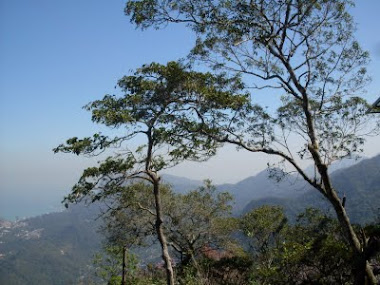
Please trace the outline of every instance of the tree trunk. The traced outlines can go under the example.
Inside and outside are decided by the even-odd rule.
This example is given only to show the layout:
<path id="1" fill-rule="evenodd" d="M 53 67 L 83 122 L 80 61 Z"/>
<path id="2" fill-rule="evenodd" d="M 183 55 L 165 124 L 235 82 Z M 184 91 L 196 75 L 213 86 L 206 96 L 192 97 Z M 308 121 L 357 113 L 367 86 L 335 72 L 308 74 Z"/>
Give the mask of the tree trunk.
<path id="1" fill-rule="evenodd" d="M 202 275 L 201 272 L 200 267 L 193 253 L 193 250 L 191 253 L 191 260 L 196 271 L 196 275 L 200 281 L 202 279 Z"/>
<path id="2" fill-rule="evenodd" d="M 340 200 L 336 194 L 335 190 L 332 190 L 329 196 L 329 199 L 333 206 L 337 215 L 339 221 L 352 248 L 354 253 L 353 268 L 354 281 L 354 285 L 362 285 L 366 284 L 371 285 L 377 285 L 377 280 L 370 265 L 367 261 L 367 257 L 363 248 L 350 222 L 346 212 L 340 201 Z"/>
<path id="3" fill-rule="evenodd" d="M 160 193 L 159 186 L 159 178 L 158 180 L 157 178 L 153 180 L 154 195 L 155 199 L 156 215 L 156 229 L 159 241 L 161 246 L 162 252 L 162 257 L 164 261 L 167 278 L 167 284 L 169 285 L 173 285 L 175 284 L 174 277 L 174 273 L 171 260 L 168 249 L 167 241 L 166 237 L 164 233 L 163 227 L 162 210 Z"/>
<path id="4" fill-rule="evenodd" d="M 309 104 L 307 98 L 306 92 L 303 88 L 301 92 L 305 101 L 303 107 L 306 118 L 308 128 L 308 132 L 311 142 L 308 147 L 321 178 L 323 187 L 324 188 L 319 191 L 322 192 L 332 205 L 337 215 L 338 220 L 351 247 L 355 256 L 355 260 L 353 262 L 354 285 L 377 285 L 377 280 L 367 260 L 364 249 L 355 232 L 343 205 L 331 183 L 330 177 L 327 166 L 322 161 L 318 148 L 318 142 L 315 133 L 313 121 L 310 111 Z"/>
<path id="5" fill-rule="evenodd" d="M 123 257 L 122 264 L 122 280 L 121 284 L 124 285 L 126 285 L 126 250 L 127 250 L 125 246 L 123 246 L 123 255 L 122 259 Z"/>
<path id="6" fill-rule="evenodd" d="M 330 201 L 337 215 L 338 220 L 351 247 L 355 256 L 353 262 L 353 268 L 352 272 L 354 276 L 354 285 L 376 285 L 377 281 L 375 276 L 367 260 L 363 246 L 359 240 L 354 230 L 344 207 L 335 190 L 332 186 L 326 165 L 321 162 L 319 155 L 317 151 L 311 147 L 309 148 L 313 156 L 314 160 L 322 179 L 326 198 Z"/>

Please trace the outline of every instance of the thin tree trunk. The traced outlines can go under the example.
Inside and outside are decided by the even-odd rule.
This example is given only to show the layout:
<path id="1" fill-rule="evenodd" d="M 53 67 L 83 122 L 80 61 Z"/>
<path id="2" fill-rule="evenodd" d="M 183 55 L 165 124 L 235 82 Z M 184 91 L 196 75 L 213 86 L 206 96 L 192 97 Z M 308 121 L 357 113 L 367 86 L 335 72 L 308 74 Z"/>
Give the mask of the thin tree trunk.
<path id="1" fill-rule="evenodd" d="M 353 262 L 353 273 L 355 277 L 354 285 L 377 285 L 377 280 L 370 266 L 367 262 L 363 248 L 354 230 L 343 205 L 331 183 L 330 177 L 327 166 L 323 162 L 320 155 L 318 142 L 315 131 L 313 117 L 311 113 L 308 97 L 306 91 L 295 78 L 292 78 L 303 97 L 303 108 L 306 119 L 308 133 L 311 143 L 308 147 L 322 180 L 323 187 L 322 192 L 332 205 L 337 215 L 338 220 L 346 236 L 355 255 L 355 259 Z M 294 76 L 294 73 L 290 66 L 286 66 L 290 70 L 290 74 Z"/>
<path id="2" fill-rule="evenodd" d="M 162 253 L 162 257 L 164 261 L 167 278 L 167 284 L 169 285 L 173 285 L 175 284 L 174 277 L 174 273 L 171 260 L 168 249 L 167 241 L 166 237 L 164 233 L 163 227 L 162 210 L 160 193 L 159 186 L 159 180 L 154 178 L 153 183 L 156 211 L 156 229 L 159 241 L 161 245 Z"/>
<path id="3" fill-rule="evenodd" d="M 201 272 L 200 267 L 193 253 L 193 249 L 192 251 L 191 254 L 191 259 L 194 267 L 196 271 L 196 276 L 200 279 L 198 280 L 202 280 L 202 276 Z"/>
<path id="4" fill-rule="evenodd" d="M 350 244 L 354 251 L 353 270 L 354 278 L 354 285 L 362 285 L 366 284 L 371 285 L 377 285 L 377 280 L 369 263 L 365 254 L 365 250 L 361 244 L 350 222 L 346 212 L 334 190 L 333 190 L 330 201 L 333 205 L 338 217 L 338 219 L 343 228 L 345 235 L 348 239 Z"/>
<path id="5" fill-rule="evenodd" d="M 122 280 L 121 284 L 124 285 L 126 285 L 126 250 L 127 250 L 125 246 L 123 246 L 123 255 L 122 259 L 123 257 L 122 264 Z"/>
<path id="6" fill-rule="evenodd" d="M 314 160 L 319 173 L 323 182 L 326 197 L 332 205 L 337 215 L 338 220 L 351 247 L 355 256 L 354 255 L 353 265 L 354 285 L 376 285 L 377 281 L 371 267 L 367 261 L 367 257 L 365 255 L 365 251 L 353 228 L 345 209 L 335 190 L 332 186 L 326 165 L 323 164 L 320 158 L 318 151 L 313 147 L 309 145 L 309 149 L 312 154 Z"/>
<path id="7" fill-rule="evenodd" d="M 160 179 L 156 172 L 152 171 L 152 165 L 153 143 L 153 136 L 152 131 L 153 125 L 151 125 L 146 133 L 148 137 L 147 157 L 146 158 L 145 169 L 146 173 L 150 178 L 151 184 L 152 182 L 155 201 L 156 217 L 156 221 L 155 225 L 158 238 L 161 246 L 162 252 L 162 257 L 164 261 L 167 279 L 167 285 L 175 285 L 174 273 L 168 249 L 167 240 L 163 228 L 163 219 L 160 190 L 159 187 L 160 183 Z"/>

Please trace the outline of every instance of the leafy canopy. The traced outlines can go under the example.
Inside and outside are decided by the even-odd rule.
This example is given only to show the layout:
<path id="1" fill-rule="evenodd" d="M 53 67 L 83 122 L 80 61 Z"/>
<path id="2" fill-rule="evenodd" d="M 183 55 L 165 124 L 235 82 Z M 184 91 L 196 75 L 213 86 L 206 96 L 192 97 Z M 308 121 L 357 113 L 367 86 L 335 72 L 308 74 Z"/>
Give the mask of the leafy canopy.
<path id="1" fill-rule="evenodd" d="M 244 87 L 238 77 L 228 78 L 224 75 L 213 75 L 209 73 L 194 72 L 177 62 L 169 62 L 166 66 L 155 63 L 142 66 L 133 75 L 124 77 L 118 82 L 122 95 L 105 95 L 103 99 L 94 101 L 83 107 L 92 113 L 92 121 L 113 128 L 120 130 L 120 136 L 110 137 L 99 134 L 81 139 L 74 137 L 55 148 L 53 152 L 60 152 L 90 155 L 96 155 L 108 150 L 114 150 L 115 154 L 100 162 L 98 166 L 87 168 L 83 173 L 78 183 L 74 186 L 71 194 L 66 197 L 66 202 L 75 202 L 80 200 L 84 197 L 89 197 L 94 201 L 99 200 L 123 191 L 128 180 L 139 178 L 147 180 L 151 178 L 147 171 L 157 172 L 165 168 L 173 166 L 185 159 L 202 160 L 214 154 L 217 146 L 216 142 L 210 138 L 199 136 L 187 130 L 199 127 L 196 120 L 198 112 L 211 106 L 221 110 L 229 108 L 240 109 L 248 100 L 247 95 L 236 93 Z M 135 150 L 129 149 L 128 145 L 135 137 L 143 139 L 144 143 Z"/>

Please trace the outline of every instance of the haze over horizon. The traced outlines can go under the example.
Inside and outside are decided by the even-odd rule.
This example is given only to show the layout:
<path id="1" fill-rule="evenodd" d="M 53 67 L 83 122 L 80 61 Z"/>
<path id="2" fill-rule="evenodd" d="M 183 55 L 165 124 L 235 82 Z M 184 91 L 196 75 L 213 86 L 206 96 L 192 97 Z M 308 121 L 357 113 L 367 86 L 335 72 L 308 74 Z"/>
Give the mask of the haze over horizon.
<path id="1" fill-rule="evenodd" d="M 80 107 L 113 91 L 117 80 L 135 68 L 153 61 L 163 63 L 187 56 L 195 36 L 179 26 L 170 26 L 161 31 L 151 30 L 142 32 L 135 29 L 123 12 L 124 1 L 102 1 L 98 0 L 70 1 L 23 0 L 17 1 L 5 0 L 0 2 L 0 113 L 0 218 L 6 210 L 14 208 L 16 204 L 28 213 L 36 202 L 52 203 L 69 191 L 85 167 L 95 164 L 99 158 L 85 158 L 59 154 L 54 156 L 52 149 L 67 139 L 74 136 L 83 137 L 105 129 L 91 122 L 89 113 Z M 186 162 L 166 172 L 174 175 L 201 180 L 209 178 L 218 184 L 236 182 L 253 175 L 266 168 L 268 162 L 275 162 L 273 158 L 260 154 L 249 155 L 245 152 L 236 152 L 234 147 L 229 146 L 220 150 L 217 156 L 204 163 Z M 373 103 L 380 95 L 380 40 L 376 37 L 380 23 L 380 1 L 358 2 L 352 12 L 358 24 L 357 38 L 364 48 L 370 51 L 372 60 L 368 70 L 374 80 L 367 88 L 366 100 Z M 369 138 L 363 156 L 372 157 L 379 153 L 380 137 Z M 265 96 L 258 95 L 256 100 L 266 105 L 271 105 L 271 101 Z"/>

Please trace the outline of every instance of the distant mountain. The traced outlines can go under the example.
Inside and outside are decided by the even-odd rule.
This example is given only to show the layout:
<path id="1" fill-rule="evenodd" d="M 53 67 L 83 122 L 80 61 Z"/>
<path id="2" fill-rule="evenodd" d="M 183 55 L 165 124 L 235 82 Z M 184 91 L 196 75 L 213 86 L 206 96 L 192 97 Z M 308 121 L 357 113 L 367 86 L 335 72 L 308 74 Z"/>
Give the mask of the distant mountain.
<path id="1" fill-rule="evenodd" d="M 234 198 L 233 212 L 236 214 L 240 213 L 249 202 L 254 199 L 260 199 L 270 197 L 282 199 L 285 198 L 295 198 L 305 193 L 307 186 L 303 179 L 296 175 L 291 175 L 286 177 L 281 181 L 279 182 L 272 178 L 270 178 L 270 174 L 268 170 L 264 170 L 255 176 L 249 177 L 235 184 L 226 184 L 216 185 L 217 190 L 221 192 L 230 192 Z M 170 184 L 176 193 L 184 193 L 198 188 L 203 185 L 203 181 L 194 180 L 182 177 L 165 174 L 162 176 L 163 182 Z"/>
<path id="2" fill-rule="evenodd" d="M 351 167 L 369 158 L 365 157 L 348 157 L 334 162 L 329 168 L 329 172 L 331 173 L 335 172 L 339 170 L 343 170 L 343 169 Z"/>
<path id="3" fill-rule="evenodd" d="M 331 174 L 336 171 L 350 167 L 357 164 L 362 161 L 368 158 L 365 157 L 353 156 L 351 157 L 349 157 L 338 160 L 332 163 L 329 167 L 329 173 Z M 303 171 L 309 175 L 313 176 L 315 172 L 314 168 L 314 165 L 310 165 Z"/>
<path id="4" fill-rule="evenodd" d="M 11 220 L 15 220 L 19 218 L 25 218 L 48 213 L 60 211 L 63 209 L 61 202 L 63 196 L 68 195 L 68 189 L 47 189 L 43 191 L 36 189 L 30 189 L 21 191 L 20 189 L 0 189 L 0 217 Z M 282 187 L 289 189 L 294 182 L 294 177 L 288 180 L 290 184 L 287 188 L 285 183 L 282 185 L 277 185 L 273 181 L 268 184 L 252 189 L 252 185 L 256 185 L 254 177 L 250 177 L 236 184 L 224 184 L 221 189 L 226 190 L 230 189 L 234 193 L 237 202 L 236 207 L 240 210 L 252 199 L 258 199 L 262 197 L 261 192 L 256 189 L 265 189 L 268 195 L 274 194 L 275 197 L 283 197 L 283 194 L 279 192 L 290 193 L 286 190 L 282 190 Z M 184 193 L 203 185 L 202 181 L 185 178 L 167 174 L 162 174 L 163 181 L 172 185 L 176 192 L 180 193 Z M 349 159 L 345 159 L 332 165 L 332 170 L 350 166 L 361 160 Z M 307 171 L 313 173 L 314 169 L 309 167 Z M 266 175 L 267 171 L 265 169 L 261 174 Z M 296 189 L 300 189 L 299 185 L 295 185 Z M 253 192 L 253 196 L 250 198 L 250 192 Z M 296 194 L 294 190 L 290 195 Z M 259 180 L 264 177 L 258 177 Z M 20 199 L 21 196 L 25 198 Z"/>
<path id="5" fill-rule="evenodd" d="M 168 174 L 163 174 L 162 177 L 163 182 L 171 185 L 173 189 L 176 193 L 185 193 L 189 191 L 194 190 L 198 188 L 203 185 L 202 181 L 185 178 Z"/>
<path id="6" fill-rule="evenodd" d="M 233 194 L 235 201 L 234 212 L 237 213 L 243 210 L 250 201 L 254 199 L 256 200 L 269 197 L 277 198 L 281 199 L 286 198 L 294 198 L 303 194 L 307 190 L 304 180 L 295 175 L 288 176 L 278 182 L 274 179 L 270 178 L 270 174 L 268 170 L 264 170 L 255 176 L 249 177 L 235 184 L 225 184 L 217 186 L 219 191 L 228 191 Z"/>
<path id="7" fill-rule="evenodd" d="M 252 200 L 268 201 L 268 198 L 278 199 L 282 201 L 289 200 L 293 200 L 297 198 L 304 199 L 306 193 L 310 190 L 310 186 L 304 180 L 300 175 L 288 175 L 279 181 L 271 177 L 268 168 L 255 175 L 247 178 L 235 184 L 222 184 L 216 186 L 218 190 L 222 192 L 227 191 L 233 195 L 234 199 L 234 207 L 233 212 L 236 214 L 240 213 Z M 163 181 L 170 184 L 176 193 L 183 193 L 197 188 L 203 185 L 203 182 L 173 175 L 163 174 Z M 330 170 L 331 173 L 342 170 L 357 164 L 363 160 L 363 158 L 358 159 L 352 158 L 347 158 L 336 162 L 331 165 Z M 311 175 L 314 171 L 312 167 L 308 167 L 305 171 Z"/>
<path id="8" fill-rule="evenodd" d="M 354 165 L 349 167 L 339 169 L 332 173 L 331 177 L 333 185 L 341 197 L 346 196 L 346 208 L 351 220 L 355 223 L 365 224 L 371 222 L 379 215 L 380 199 L 380 155 L 369 159 L 365 159 Z M 331 211 L 331 207 L 322 195 L 308 185 L 306 189 L 301 195 L 294 197 L 286 197 L 280 200 L 275 197 L 266 197 L 265 202 L 269 204 L 274 204 L 283 206 L 289 212 L 298 212 L 307 207 L 314 207 L 322 209 L 326 211 Z M 242 212 L 246 212 L 263 203 L 258 199 L 252 199 L 243 210 Z"/>

